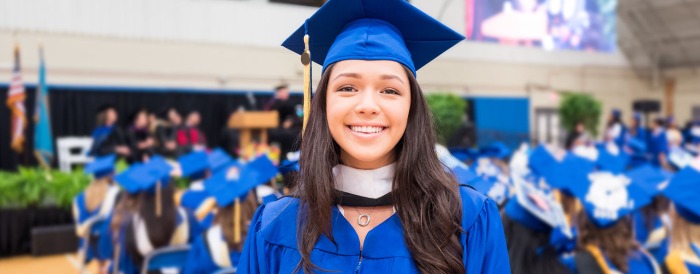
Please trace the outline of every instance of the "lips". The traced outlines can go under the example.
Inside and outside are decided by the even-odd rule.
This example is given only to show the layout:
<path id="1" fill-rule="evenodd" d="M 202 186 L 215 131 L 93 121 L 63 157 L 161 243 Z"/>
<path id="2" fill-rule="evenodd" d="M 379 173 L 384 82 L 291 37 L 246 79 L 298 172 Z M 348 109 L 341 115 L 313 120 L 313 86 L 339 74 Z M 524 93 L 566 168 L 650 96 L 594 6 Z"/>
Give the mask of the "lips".
<path id="1" fill-rule="evenodd" d="M 369 134 L 379 133 L 385 130 L 388 127 L 378 126 L 365 126 L 353 125 L 349 125 L 348 128 L 354 132 L 358 133 Z"/>

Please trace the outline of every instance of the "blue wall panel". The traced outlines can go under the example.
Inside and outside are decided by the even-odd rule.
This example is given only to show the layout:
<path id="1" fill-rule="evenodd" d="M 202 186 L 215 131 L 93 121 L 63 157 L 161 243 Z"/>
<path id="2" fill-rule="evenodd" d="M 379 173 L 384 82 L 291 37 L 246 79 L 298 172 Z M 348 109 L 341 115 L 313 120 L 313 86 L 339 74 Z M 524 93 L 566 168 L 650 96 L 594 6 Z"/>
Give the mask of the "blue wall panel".
<path id="1" fill-rule="evenodd" d="M 529 98 L 505 97 L 473 97 L 473 106 L 474 120 L 477 132 L 477 143 L 479 147 L 490 144 L 495 141 L 501 141 L 511 148 L 516 148 L 520 143 L 529 141 Z"/>

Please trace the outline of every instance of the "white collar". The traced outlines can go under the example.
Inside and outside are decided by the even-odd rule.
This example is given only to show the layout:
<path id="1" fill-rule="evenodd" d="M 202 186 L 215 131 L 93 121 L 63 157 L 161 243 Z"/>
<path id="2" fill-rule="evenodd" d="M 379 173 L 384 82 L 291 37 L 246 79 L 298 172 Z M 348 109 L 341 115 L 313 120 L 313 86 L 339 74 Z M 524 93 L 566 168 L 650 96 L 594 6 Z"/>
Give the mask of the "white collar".
<path id="1" fill-rule="evenodd" d="M 377 199 L 391 192 L 392 190 L 395 167 L 395 162 L 386 166 L 377 169 L 369 170 L 363 170 L 357 169 L 343 165 L 338 165 L 332 168 L 335 180 L 335 188 L 340 191 L 368 198 Z"/>

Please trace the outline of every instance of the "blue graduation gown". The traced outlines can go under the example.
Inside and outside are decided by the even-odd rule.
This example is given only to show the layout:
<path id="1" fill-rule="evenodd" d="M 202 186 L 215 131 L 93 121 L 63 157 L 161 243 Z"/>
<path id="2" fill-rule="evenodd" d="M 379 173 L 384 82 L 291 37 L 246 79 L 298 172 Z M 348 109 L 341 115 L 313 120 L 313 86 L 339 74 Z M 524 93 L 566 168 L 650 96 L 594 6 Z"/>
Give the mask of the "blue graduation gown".
<path id="1" fill-rule="evenodd" d="M 85 194 L 86 193 L 82 192 L 76 196 L 73 201 L 75 214 L 74 218 L 77 225 L 81 225 L 88 220 L 98 215 L 100 211 L 100 206 L 91 211 L 87 209 L 85 198 Z M 95 243 L 91 243 L 87 248 L 85 255 L 85 261 L 88 262 L 94 258 L 98 257 L 98 251 L 95 247 Z M 85 242 L 85 238 L 78 238 L 78 249 L 81 250 L 84 248 Z"/>
<path id="2" fill-rule="evenodd" d="M 338 248 L 326 237 L 321 235 L 311 255 L 312 262 L 323 269 L 345 273 L 419 273 L 404 240 L 403 230 L 399 217 L 395 214 L 369 232 L 366 237 L 363 249 L 360 250 L 357 234 L 336 207 L 332 207 L 332 232 Z M 296 228 L 299 199 L 286 197 L 277 201 L 260 207 L 253 218 L 238 267 L 238 273 L 292 273 L 302 257 L 297 249 Z M 460 187 L 463 208 L 462 227 L 465 231 L 460 237 L 463 248 L 463 261 L 467 273 L 510 273 L 510 267 L 504 234 L 499 212 L 494 201 L 469 188 Z"/>
<path id="3" fill-rule="evenodd" d="M 650 154 L 651 154 L 652 164 L 659 166 L 660 164 L 659 158 L 659 154 L 664 154 L 664 155 L 668 153 L 668 146 L 665 131 L 663 130 L 656 133 L 655 135 L 652 131 L 649 141 L 649 145 L 647 146 Z"/>
<path id="4" fill-rule="evenodd" d="M 120 273 L 129 274 L 137 274 L 141 272 L 141 265 L 134 262 L 129 254 L 128 254 L 126 246 L 126 235 L 127 229 L 132 229 L 132 223 L 130 218 L 129 220 L 120 225 L 120 232 L 117 236 L 117 240 L 119 244 L 118 267 Z M 176 226 L 188 226 L 188 231 L 186 243 L 191 243 L 195 236 L 201 233 L 196 221 L 190 214 L 186 213 L 184 217 L 179 210 L 176 219 Z M 112 269 L 115 265 L 113 261 L 108 273 L 112 273 Z"/>
<path id="5" fill-rule="evenodd" d="M 219 232 L 218 238 L 225 244 L 223 241 L 223 236 L 220 232 L 220 230 L 216 231 L 212 228 L 211 228 L 204 233 L 198 236 L 191 246 L 185 267 L 182 273 L 187 274 L 204 274 L 211 273 L 226 267 L 218 265 L 212 255 L 213 249 L 211 246 L 216 243 L 207 242 L 208 240 L 208 233 Z M 240 256 L 240 252 L 233 250 L 228 250 L 229 259 L 233 267 L 237 266 Z"/>
<path id="6" fill-rule="evenodd" d="M 660 217 L 654 216 L 652 231 L 647 228 L 647 218 L 638 210 L 632 213 L 634 221 L 635 236 L 637 240 L 643 247 L 647 249 L 652 256 L 659 262 L 663 261 L 668 252 L 669 244 L 669 239 L 667 235 L 659 241 L 656 239 L 650 239 L 651 234 L 658 229 L 664 229 L 663 223 Z"/>

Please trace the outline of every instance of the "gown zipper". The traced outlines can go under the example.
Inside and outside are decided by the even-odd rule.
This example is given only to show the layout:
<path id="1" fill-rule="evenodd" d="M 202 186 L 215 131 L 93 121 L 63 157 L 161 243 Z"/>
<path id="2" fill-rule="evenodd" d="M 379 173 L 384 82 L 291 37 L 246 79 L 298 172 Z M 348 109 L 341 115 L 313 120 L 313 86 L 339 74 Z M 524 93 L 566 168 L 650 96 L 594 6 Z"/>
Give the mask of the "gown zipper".
<path id="1" fill-rule="evenodd" d="M 362 251 L 360 251 L 360 255 L 358 263 L 356 268 L 356 272 L 354 273 L 358 274 L 362 263 L 363 258 L 362 253 Z"/>

